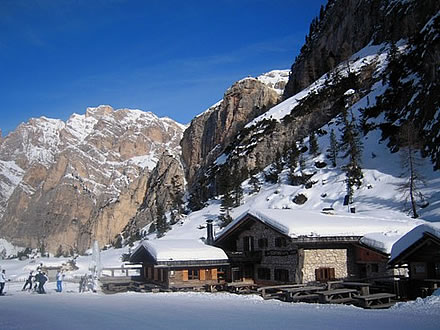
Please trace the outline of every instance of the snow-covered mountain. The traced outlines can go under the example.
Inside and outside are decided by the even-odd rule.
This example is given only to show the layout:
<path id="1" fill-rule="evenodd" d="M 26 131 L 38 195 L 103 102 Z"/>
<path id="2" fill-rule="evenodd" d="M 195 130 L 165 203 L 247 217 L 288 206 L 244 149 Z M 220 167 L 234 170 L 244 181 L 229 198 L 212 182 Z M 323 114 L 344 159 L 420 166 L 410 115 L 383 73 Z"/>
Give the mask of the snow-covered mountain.
<path id="1" fill-rule="evenodd" d="M 73 114 L 66 122 L 60 120 L 41 117 L 22 124 L 14 131 L 4 138 L 0 146 L 0 219 L 0 226 L 3 237 L 13 238 L 23 246 L 35 246 L 43 244 L 52 251 L 61 246 L 65 250 L 86 246 L 88 238 L 83 236 L 85 231 L 106 241 L 111 240 L 122 230 L 143 200 L 149 174 L 155 167 L 164 152 L 176 156 L 180 154 L 179 144 L 185 126 L 167 118 L 159 118 L 152 113 L 138 110 L 121 109 L 115 110 L 108 106 L 101 106 L 87 109 L 84 115 Z M 105 231 L 98 228 L 105 223 Z M 113 203 L 112 211 L 108 211 Z"/>

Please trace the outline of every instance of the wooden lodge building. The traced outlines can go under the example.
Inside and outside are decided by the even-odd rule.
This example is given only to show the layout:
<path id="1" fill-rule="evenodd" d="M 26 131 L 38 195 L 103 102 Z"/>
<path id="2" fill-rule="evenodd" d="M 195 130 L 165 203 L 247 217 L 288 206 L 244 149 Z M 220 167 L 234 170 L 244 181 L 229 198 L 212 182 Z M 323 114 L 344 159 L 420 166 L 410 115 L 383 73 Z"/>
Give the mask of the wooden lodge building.
<path id="1" fill-rule="evenodd" d="M 249 211 L 229 225 L 216 237 L 214 245 L 223 249 L 228 256 L 231 266 L 230 281 L 253 281 L 257 284 L 264 285 L 272 285 L 286 283 L 326 282 L 330 280 L 343 279 L 361 279 L 391 275 L 386 265 L 389 259 L 387 254 L 360 243 L 361 237 L 366 233 L 372 231 L 380 231 L 384 223 L 367 222 L 363 219 L 309 212 L 286 210 L 266 210 Z"/>
<path id="2" fill-rule="evenodd" d="M 225 281 L 225 273 L 226 269 L 229 265 L 229 261 L 225 253 L 221 249 L 211 246 L 205 244 L 199 240 L 172 240 L 162 239 L 160 240 L 143 241 L 132 253 L 129 260 L 132 263 L 142 264 L 142 278 L 147 282 L 155 284 L 165 289 L 179 290 L 182 289 L 196 289 L 201 288 L 207 285 L 215 285 Z"/>

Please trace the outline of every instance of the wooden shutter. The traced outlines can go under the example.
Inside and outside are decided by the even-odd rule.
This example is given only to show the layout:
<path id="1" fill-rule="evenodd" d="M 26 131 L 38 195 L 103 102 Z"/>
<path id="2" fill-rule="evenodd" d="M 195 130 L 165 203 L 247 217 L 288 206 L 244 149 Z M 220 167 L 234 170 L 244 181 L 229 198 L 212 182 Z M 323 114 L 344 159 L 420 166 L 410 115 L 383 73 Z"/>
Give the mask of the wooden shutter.
<path id="1" fill-rule="evenodd" d="M 333 268 L 329 268 L 329 279 L 334 280 L 335 278 L 335 269 Z"/>
<path id="2" fill-rule="evenodd" d="M 320 283 L 321 279 L 321 274 L 320 269 L 315 269 L 315 277 L 316 281 L 319 281 Z"/>
<path id="3" fill-rule="evenodd" d="M 199 280 L 204 281 L 206 280 L 206 271 L 204 269 L 200 269 L 199 274 Z"/>
<path id="4" fill-rule="evenodd" d="M 188 270 L 182 270 L 182 280 L 184 281 L 188 281 Z"/>
<path id="5" fill-rule="evenodd" d="M 217 280 L 218 278 L 218 272 L 217 268 L 213 268 L 212 270 L 211 268 L 211 279 L 213 280 Z"/>

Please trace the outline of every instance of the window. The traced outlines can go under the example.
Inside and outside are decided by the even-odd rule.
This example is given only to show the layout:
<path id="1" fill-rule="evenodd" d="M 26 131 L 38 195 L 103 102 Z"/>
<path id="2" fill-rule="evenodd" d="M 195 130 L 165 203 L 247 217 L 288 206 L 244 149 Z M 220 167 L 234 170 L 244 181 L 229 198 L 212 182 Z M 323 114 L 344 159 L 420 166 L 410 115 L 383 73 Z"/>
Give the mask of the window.
<path id="1" fill-rule="evenodd" d="M 199 270 L 197 269 L 189 269 L 188 272 L 188 279 L 191 280 L 199 279 Z"/>
<path id="2" fill-rule="evenodd" d="M 245 236 L 247 237 L 243 237 L 243 250 L 244 252 L 253 251 L 254 249 L 254 241 L 253 237 L 249 236 Z"/>
<path id="3" fill-rule="evenodd" d="M 275 269 L 274 274 L 275 279 L 276 281 L 287 282 L 289 281 L 289 271 L 286 269 Z"/>
<path id="4" fill-rule="evenodd" d="M 268 268 L 258 268 L 257 273 L 259 279 L 268 280 L 272 279 L 271 278 L 270 269 Z"/>
<path id="5" fill-rule="evenodd" d="M 371 272 L 376 273 L 380 272 L 379 271 L 379 265 L 375 263 L 371 264 Z"/>
<path id="6" fill-rule="evenodd" d="M 315 269 L 315 273 L 316 281 L 324 282 L 335 279 L 335 269 L 333 268 L 317 268 L 319 269 Z"/>
<path id="7" fill-rule="evenodd" d="M 278 247 L 283 247 L 287 246 L 287 242 L 285 237 L 279 237 L 275 238 L 275 246 Z"/>
<path id="8" fill-rule="evenodd" d="M 267 248 L 268 244 L 268 239 L 266 238 L 260 238 L 258 241 L 258 247 L 261 248 Z"/>

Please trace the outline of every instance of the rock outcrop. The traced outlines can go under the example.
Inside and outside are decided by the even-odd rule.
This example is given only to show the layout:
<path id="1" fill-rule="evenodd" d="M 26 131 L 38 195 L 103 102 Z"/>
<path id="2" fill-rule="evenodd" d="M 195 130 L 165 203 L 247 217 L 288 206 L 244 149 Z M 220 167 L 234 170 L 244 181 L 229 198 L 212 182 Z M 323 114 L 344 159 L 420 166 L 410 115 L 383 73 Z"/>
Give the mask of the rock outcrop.
<path id="1" fill-rule="evenodd" d="M 287 79 L 287 75 L 286 71 L 274 71 L 257 78 L 246 78 L 237 82 L 225 92 L 223 99 L 203 113 L 192 120 L 188 128 L 185 132 L 181 143 L 182 149 L 182 156 L 186 169 L 186 176 L 190 186 L 194 183 L 197 177 L 198 173 L 203 172 L 204 167 L 208 164 L 212 163 L 224 150 L 225 146 L 229 144 L 235 136 L 249 121 L 265 112 L 274 105 L 279 102 L 280 93 Z"/>
<path id="2" fill-rule="evenodd" d="M 146 191 L 142 202 L 136 213 L 124 230 L 124 236 L 136 235 L 139 230 L 157 219 L 159 207 L 164 211 L 178 211 L 181 206 L 185 189 L 185 176 L 183 167 L 180 159 L 175 155 L 173 155 L 165 152 L 152 172 L 146 184 Z"/>
<path id="3" fill-rule="evenodd" d="M 346 60 L 352 55 L 372 42 L 376 44 L 411 38 L 417 34 L 434 12 L 438 11 L 439 2 L 435 0 L 426 0 L 422 1 L 410 0 L 406 1 L 396 0 L 330 0 L 320 18 L 311 26 L 311 33 L 302 49 L 300 54 L 291 68 L 291 75 L 284 92 L 284 98 L 288 98 L 308 86 L 322 75 L 334 68 L 340 63 Z"/>

